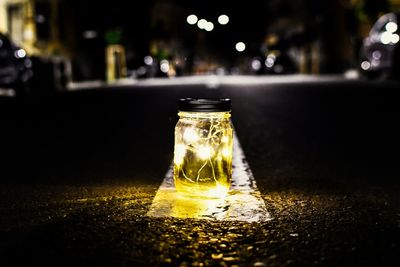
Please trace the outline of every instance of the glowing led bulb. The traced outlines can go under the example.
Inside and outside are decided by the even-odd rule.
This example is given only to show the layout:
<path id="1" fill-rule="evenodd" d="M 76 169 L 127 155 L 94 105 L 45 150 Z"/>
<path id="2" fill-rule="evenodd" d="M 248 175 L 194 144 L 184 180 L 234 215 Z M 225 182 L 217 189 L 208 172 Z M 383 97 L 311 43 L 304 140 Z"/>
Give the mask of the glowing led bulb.
<path id="1" fill-rule="evenodd" d="M 212 156 L 213 152 L 212 148 L 209 146 L 200 146 L 197 151 L 198 156 L 203 160 L 209 159 Z"/>
<path id="2" fill-rule="evenodd" d="M 232 157 L 232 150 L 226 147 L 222 149 L 222 155 L 226 158 Z"/>
<path id="3" fill-rule="evenodd" d="M 187 128 L 184 132 L 183 137 L 184 141 L 188 143 L 193 143 L 198 141 L 199 140 L 199 136 L 196 131 L 192 128 Z"/>
<path id="4" fill-rule="evenodd" d="M 186 152 L 186 150 L 185 145 L 181 144 L 177 144 L 175 147 L 174 162 L 175 164 L 180 165 L 183 163 L 183 160 L 185 156 Z"/>

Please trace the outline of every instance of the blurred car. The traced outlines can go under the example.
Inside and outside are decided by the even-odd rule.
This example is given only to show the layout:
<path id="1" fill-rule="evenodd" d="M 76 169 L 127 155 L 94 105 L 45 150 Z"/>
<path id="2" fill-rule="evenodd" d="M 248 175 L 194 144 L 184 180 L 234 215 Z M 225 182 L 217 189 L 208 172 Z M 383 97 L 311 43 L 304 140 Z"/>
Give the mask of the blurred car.
<path id="1" fill-rule="evenodd" d="M 27 56 L 25 50 L 17 46 L 6 36 L 0 33 L 0 88 L 10 88 L 14 89 L 16 94 L 21 95 L 27 94 L 29 89 L 29 82 L 33 75 L 32 70 L 32 62 Z"/>
<path id="2" fill-rule="evenodd" d="M 398 79 L 400 74 L 399 71 L 399 30 L 398 26 L 399 18 L 399 13 L 389 13 L 380 17 L 373 26 L 370 31 L 368 37 L 365 38 L 362 45 L 361 54 L 362 52 L 360 67 L 362 73 L 365 77 L 370 78 L 385 77 Z"/>

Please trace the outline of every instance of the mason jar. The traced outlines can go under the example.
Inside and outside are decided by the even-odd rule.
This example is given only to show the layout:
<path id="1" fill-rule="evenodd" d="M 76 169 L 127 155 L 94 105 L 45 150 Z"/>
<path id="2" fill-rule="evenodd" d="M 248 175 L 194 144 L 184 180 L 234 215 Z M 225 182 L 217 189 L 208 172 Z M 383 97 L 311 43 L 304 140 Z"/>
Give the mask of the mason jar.
<path id="1" fill-rule="evenodd" d="M 230 118 L 231 104 L 230 99 L 195 99 L 187 98 L 179 100 L 178 114 L 179 118 L 175 128 L 174 163 L 174 181 L 176 190 L 186 195 L 210 198 L 220 198 L 225 196 L 228 192 L 231 184 L 232 169 L 233 130 Z"/>

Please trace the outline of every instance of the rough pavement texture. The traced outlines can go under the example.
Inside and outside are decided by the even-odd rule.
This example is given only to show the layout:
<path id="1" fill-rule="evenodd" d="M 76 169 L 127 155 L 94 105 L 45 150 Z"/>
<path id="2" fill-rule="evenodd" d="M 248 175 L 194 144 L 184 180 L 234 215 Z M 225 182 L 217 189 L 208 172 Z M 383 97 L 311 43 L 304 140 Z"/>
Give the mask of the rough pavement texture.
<path id="1" fill-rule="evenodd" d="M 78 264 L 83 265 L 107 265 L 136 266 L 158 265 L 203 266 L 228 266 L 232 265 L 257 266 L 312 266 L 346 265 L 383 266 L 398 265 L 400 230 L 400 216 L 399 207 L 390 202 L 383 191 L 365 198 L 365 193 L 355 193 L 351 195 L 338 195 L 284 191 L 264 194 L 265 203 L 274 217 L 272 221 L 264 223 L 213 222 L 208 220 L 156 219 L 145 216 L 155 193 L 156 187 L 124 187 L 120 186 L 84 187 L 58 187 L 28 187 L 20 188 L 8 187 L 1 195 L 1 242 L 2 260 L 7 259 L 12 263 L 36 264 L 69 266 Z"/>

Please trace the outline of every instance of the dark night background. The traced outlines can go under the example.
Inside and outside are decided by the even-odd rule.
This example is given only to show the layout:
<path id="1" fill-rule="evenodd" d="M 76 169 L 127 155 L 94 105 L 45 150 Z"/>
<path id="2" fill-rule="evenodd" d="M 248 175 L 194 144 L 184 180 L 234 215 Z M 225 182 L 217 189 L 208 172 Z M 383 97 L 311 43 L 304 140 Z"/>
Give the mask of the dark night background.
<path id="1" fill-rule="evenodd" d="M 119 43 L 123 44 L 126 50 L 127 66 L 129 70 L 134 70 L 142 66 L 144 56 L 151 55 L 159 59 L 167 58 L 173 60 L 183 58 L 190 61 L 197 59 L 228 68 L 237 66 L 250 57 L 264 56 L 268 50 L 277 49 L 283 51 L 294 50 L 294 54 L 304 49 L 306 60 L 310 61 L 310 50 L 313 45 L 318 45 L 317 55 L 319 62 L 318 73 L 341 73 L 350 68 L 358 68 L 362 38 L 368 33 L 366 29 L 382 14 L 396 8 L 396 3 L 392 8 L 388 2 L 371 0 L 359 1 L 322 1 L 308 0 L 286 1 L 249 1 L 245 3 L 238 1 L 138 1 L 130 2 L 117 0 L 112 2 L 76 1 L 65 1 L 59 0 L 57 8 L 57 17 L 54 21 L 57 29 L 58 49 L 71 59 L 74 66 L 72 80 L 82 80 L 105 79 L 105 62 L 104 51 L 107 44 L 107 34 L 117 30 L 120 34 Z M 196 14 L 199 18 L 205 18 L 215 24 L 213 32 L 206 32 L 186 23 L 186 17 L 190 14 Z M 38 39 L 43 43 L 50 42 L 54 39 L 47 21 L 38 27 Z M 36 6 L 37 12 L 46 16 L 51 10 L 45 0 Z M 218 25 L 217 19 L 220 14 L 228 14 L 231 20 L 226 26 Z M 239 55 L 233 45 L 240 40 L 247 44 L 247 50 Z M 86 30 L 96 31 L 96 37 L 89 39 L 82 38 Z M 189 74 L 197 71 L 190 64 L 184 73 Z M 310 69 L 305 66 L 302 71 L 298 66 L 296 71 L 312 73 Z M 309 63 L 301 63 L 295 58 L 296 65 Z"/>

